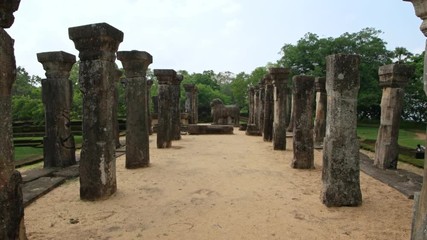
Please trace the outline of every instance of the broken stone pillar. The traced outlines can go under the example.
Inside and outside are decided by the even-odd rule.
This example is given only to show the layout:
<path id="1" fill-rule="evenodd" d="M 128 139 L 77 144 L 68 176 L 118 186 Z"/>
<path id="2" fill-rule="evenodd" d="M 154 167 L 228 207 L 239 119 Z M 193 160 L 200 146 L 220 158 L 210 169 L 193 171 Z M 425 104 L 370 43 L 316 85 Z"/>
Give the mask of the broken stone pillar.
<path id="1" fill-rule="evenodd" d="M 287 132 L 293 132 L 294 126 L 294 107 L 295 101 L 294 97 L 295 91 L 295 86 L 293 86 L 292 89 L 289 89 L 290 95 L 290 101 L 291 103 L 289 108 L 288 111 L 290 114 L 289 123 L 287 127 Z"/>
<path id="2" fill-rule="evenodd" d="M 427 240 L 427 176 L 427 155 L 425 155 L 424 166 L 423 183 L 422 187 L 421 192 L 414 195 L 414 212 L 412 224 L 411 239 L 414 240 Z M 420 29 L 427 38 L 427 1 L 423 0 L 404 0 L 412 2 L 415 10 L 416 15 L 423 20 Z M 427 95 L 427 55 L 424 53 L 424 73 L 423 77 L 424 83 L 424 90 Z M 426 45 L 426 51 L 427 49 L 427 43 Z"/>
<path id="3" fill-rule="evenodd" d="M 273 142 L 273 146 L 274 150 L 286 150 L 286 106 L 287 102 L 286 89 L 287 82 L 289 75 L 289 69 L 285 68 L 270 68 L 269 73 L 273 80 L 274 90 L 274 119 Z"/>
<path id="4" fill-rule="evenodd" d="M 148 115 L 149 107 L 147 104 L 147 91 L 146 72 L 148 67 L 153 61 L 152 57 L 149 53 L 142 51 L 118 51 L 117 56 L 118 60 L 120 60 L 125 71 L 127 81 L 126 92 L 126 140 L 126 160 L 125 167 L 129 169 L 148 167 L 150 162 L 149 153 L 149 144 Z"/>
<path id="5" fill-rule="evenodd" d="M 71 69 L 76 60 L 75 55 L 60 51 L 58 52 L 46 52 L 37 54 L 37 59 L 42 64 L 45 71 L 46 79 L 42 79 L 42 98 L 44 106 L 45 118 L 45 136 L 43 140 L 44 164 L 44 168 L 57 167 L 67 167 L 76 164 L 75 153 L 75 144 L 70 125 L 71 122 L 70 115 L 73 94 L 72 83 L 69 79 Z"/>
<path id="6" fill-rule="evenodd" d="M 327 101 L 326 88 L 325 84 L 326 82 L 326 78 L 324 77 L 316 77 L 315 81 L 316 101 L 316 110 L 314 124 L 314 148 L 319 149 L 323 148 L 323 141 L 325 136 L 326 128 L 326 113 Z"/>
<path id="7" fill-rule="evenodd" d="M 148 127 L 149 135 L 152 135 L 153 133 L 152 119 L 151 108 L 151 88 L 153 84 L 153 80 L 147 80 L 147 105 L 148 123 Z"/>
<path id="8" fill-rule="evenodd" d="M 273 134 L 274 112 L 274 88 L 271 77 L 268 73 L 264 78 L 265 83 L 264 110 L 264 115 L 263 136 L 263 140 L 266 141 L 271 142 L 273 138 Z"/>
<path id="9" fill-rule="evenodd" d="M 121 147 L 120 140 L 120 129 L 118 119 L 119 98 L 119 93 L 118 84 L 120 83 L 120 79 L 122 75 L 122 73 L 120 70 L 116 68 L 116 76 L 115 74 L 116 79 L 114 85 L 114 96 L 113 115 L 113 123 L 114 137 L 115 145 L 116 149 Z"/>
<path id="10" fill-rule="evenodd" d="M 171 106 L 172 120 L 171 118 L 172 124 L 172 140 L 180 140 L 181 138 L 181 122 L 180 101 L 180 88 L 181 90 L 180 84 L 183 80 L 183 76 L 181 75 L 176 75 L 176 76 L 173 80 L 170 86 L 171 96 Z"/>
<path id="11" fill-rule="evenodd" d="M 176 71 L 169 69 L 155 69 L 153 74 L 157 77 L 158 83 L 158 116 L 157 139 L 157 148 L 170 148 L 172 145 L 173 132 L 172 127 L 172 115 L 171 108 L 172 102 L 171 85 L 174 80 L 175 82 L 176 75 Z"/>
<path id="12" fill-rule="evenodd" d="M 248 89 L 249 109 L 248 107 L 249 114 L 248 119 L 248 120 L 247 124 L 249 125 L 254 124 L 254 87 L 252 86 L 251 85 Z"/>
<path id="13" fill-rule="evenodd" d="M 379 168 L 384 169 L 397 169 L 398 156 L 399 152 L 398 138 L 399 132 L 401 114 L 403 107 L 404 88 L 409 82 L 409 81 L 414 69 L 407 65 L 401 64 L 391 64 L 379 68 L 379 84 L 382 88 L 381 111 L 381 117 L 379 130 L 375 146 L 375 152 L 374 165 Z"/>
<path id="14" fill-rule="evenodd" d="M 323 164 L 322 177 L 323 185 L 322 200 L 325 205 L 329 207 L 352 206 L 359 206 L 362 202 L 362 195 L 360 189 L 359 146 L 359 142 L 356 131 L 357 125 L 357 98 L 360 85 L 359 74 L 359 69 L 360 57 L 356 55 L 335 54 L 326 57 L 326 88 L 328 101 L 327 102 L 327 121 L 323 152 Z"/>
<path id="15" fill-rule="evenodd" d="M 83 95 L 83 113 L 82 126 L 83 140 L 80 163 L 80 196 L 82 200 L 89 200 L 93 201 L 107 198 L 111 195 L 116 192 L 116 168 L 115 147 L 113 123 L 114 85 L 116 78 L 116 63 L 115 65 L 116 53 L 119 45 L 123 40 L 123 33 L 119 30 L 105 23 L 99 23 L 69 28 L 69 37 L 74 43 L 76 48 L 79 52 L 80 61 L 79 78 L 80 89 Z"/>
<path id="16" fill-rule="evenodd" d="M 22 179 L 20 174 L 15 168 L 13 154 L 13 132 L 12 123 L 11 96 L 12 86 L 16 78 L 16 66 L 14 52 L 14 41 L 3 28 L 8 28 L 13 24 L 14 18 L 13 13 L 18 9 L 20 0 L 11 0 L 9 1 L 0 1 L 0 119 L 0 189 L 0 239 L 26 239 L 24 220 L 24 211 L 22 191 Z"/>
<path id="17" fill-rule="evenodd" d="M 292 167 L 298 169 L 310 169 L 314 168 L 314 159 L 313 136 L 313 112 L 312 108 L 314 83 L 314 77 L 301 75 L 293 77 L 294 93 L 294 106 L 293 110 L 294 114 L 293 135 L 293 151 L 294 155 L 292 163 Z"/>
<path id="18" fill-rule="evenodd" d="M 196 119 L 197 108 L 196 104 L 197 92 L 197 87 L 194 85 L 196 84 L 184 84 L 184 88 L 186 92 L 185 111 L 185 112 L 189 114 L 188 120 L 189 122 L 189 124 L 197 124 Z"/>

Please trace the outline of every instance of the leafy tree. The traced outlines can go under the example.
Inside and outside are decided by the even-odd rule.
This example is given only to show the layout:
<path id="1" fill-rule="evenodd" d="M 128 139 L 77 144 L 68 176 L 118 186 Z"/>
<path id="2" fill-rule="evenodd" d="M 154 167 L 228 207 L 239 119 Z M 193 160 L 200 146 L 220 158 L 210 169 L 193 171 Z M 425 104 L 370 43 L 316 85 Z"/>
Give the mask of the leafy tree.
<path id="1" fill-rule="evenodd" d="M 392 56 L 396 59 L 396 63 L 404 63 L 408 61 L 406 60 L 410 60 L 408 59 L 414 55 L 405 48 L 403 47 L 396 47 L 392 54 L 394 55 Z"/>
<path id="2" fill-rule="evenodd" d="M 418 122 L 425 122 L 427 119 L 427 111 L 426 113 L 427 105 L 427 97 L 423 89 L 424 85 L 423 80 L 424 56 L 424 51 L 423 53 L 414 55 L 408 58 L 408 63 L 414 67 L 415 71 L 414 77 L 413 77 L 408 85 L 405 89 L 404 103 L 402 116 L 404 119 L 411 120 Z"/>

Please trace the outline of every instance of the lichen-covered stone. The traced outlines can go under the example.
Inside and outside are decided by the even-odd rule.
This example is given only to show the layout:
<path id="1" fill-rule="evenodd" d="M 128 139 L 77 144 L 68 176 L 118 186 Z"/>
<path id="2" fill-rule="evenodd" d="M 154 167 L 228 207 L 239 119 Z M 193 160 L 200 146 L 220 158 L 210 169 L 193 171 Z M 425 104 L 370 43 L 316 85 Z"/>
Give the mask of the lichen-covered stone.
<path id="1" fill-rule="evenodd" d="M 360 57 L 356 55 L 335 54 L 326 57 L 326 89 L 328 98 L 327 107 L 327 119 L 326 134 L 324 142 L 322 179 L 323 183 L 322 201 L 328 207 L 351 206 L 359 206 L 362 202 L 362 195 L 360 189 L 359 145 L 356 131 L 357 125 L 357 98 L 360 85 L 359 70 Z"/>
<path id="2" fill-rule="evenodd" d="M 83 139 L 80 163 L 80 197 L 84 200 L 95 200 L 104 199 L 115 193 L 117 188 L 116 181 L 116 169 L 115 146 L 113 123 L 113 115 L 115 83 L 117 74 L 115 61 L 117 49 L 123 38 L 123 33 L 119 30 L 105 23 L 99 23 L 69 28 L 69 38 L 74 41 L 75 46 L 79 53 L 80 60 L 79 79 L 80 89 L 83 95 L 83 112 L 82 127 Z"/>
<path id="3" fill-rule="evenodd" d="M 325 136 L 326 130 L 326 114 L 327 104 L 326 85 L 325 87 L 326 82 L 326 78 L 322 77 L 318 77 L 315 79 L 316 101 L 316 110 L 314 124 L 314 131 L 313 129 L 314 137 L 314 147 L 317 148 L 323 148 L 323 141 Z"/>
<path id="4" fill-rule="evenodd" d="M 118 59 L 121 61 L 124 69 L 127 81 L 126 90 L 126 97 L 127 107 L 126 111 L 127 115 L 126 128 L 126 168 L 133 168 L 148 167 L 150 162 L 149 153 L 149 139 L 148 116 L 149 107 L 147 104 L 147 92 L 146 72 L 149 65 L 153 61 L 152 57 L 149 53 L 141 51 L 119 51 L 117 54 Z"/>
<path id="5" fill-rule="evenodd" d="M 312 108 L 314 81 L 314 77 L 301 75 L 293 77 L 294 93 L 294 117 L 293 132 L 294 136 L 293 143 L 293 151 L 294 155 L 291 166 L 298 169 L 310 169 L 314 168 L 314 159 L 313 136 L 313 123 L 312 119 L 313 113 Z"/>
<path id="6" fill-rule="evenodd" d="M 171 118 L 172 124 L 172 140 L 180 140 L 181 138 L 181 121 L 180 100 L 180 91 L 181 87 L 180 84 L 183 80 L 183 76 L 179 74 L 175 76 L 177 77 L 172 81 L 170 88 L 171 86 L 171 108 L 172 120 Z"/>
<path id="7" fill-rule="evenodd" d="M 76 60 L 75 55 L 60 51 L 58 52 L 46 52 L 37 54 L 38 61 L 43 64 L 43 67 L 46 72 L 46 79 L 42 79 L 42 97 L 45 113 L 45 124 L 44 151 L 44 168 L 55 167 L 67 167 L 76 164 L 75 153 L 75 146 L 74 137 L 71 131 L 71 121 L 70 114 L 72 102 L 72 83 L 69 79 L 71 69 Z"/>
<path id="8" fill-rule="evenodd" d="M 263 140 L 266 141 L 271 142 L 273 138 L 273 134 L 274 112 L 274 96 L 273 94 L 274 88 L 271 76 L 268 73 L 264 78 L 265 83 L 264 112 L 263 136 Z"/>

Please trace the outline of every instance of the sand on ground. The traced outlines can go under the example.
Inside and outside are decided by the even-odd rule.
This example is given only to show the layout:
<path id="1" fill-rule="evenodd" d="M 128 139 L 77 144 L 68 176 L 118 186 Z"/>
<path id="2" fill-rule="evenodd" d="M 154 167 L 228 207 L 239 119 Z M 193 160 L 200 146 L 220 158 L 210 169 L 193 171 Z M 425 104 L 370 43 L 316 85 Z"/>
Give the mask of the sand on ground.
<path id="1" fill-rule="evenodd" d="M 287 151 L 273 151 L 271 142 L 263 142 L 261 137 L 246 136 L 243 132 L 235 130 L 235 135 L 184 135 L 180 141 L 174 141 L 171 149 L 156 149 L 155 144 L 156 135 L 150 136 L 150 145 L 151 167 L 143 169 L 128 170 L 124 168 L 125 155 L 117 159 L 117 178 L 118 192 L 106 200 L 95 202 L 82 201 L 79 197 L 79 179 L 69 181 L 36 201 L 25 209 L 25 223 L 29 239 L 230 239 L 409 239 L 413 202 L 394 189 L 366 175 L 361 172 L 361 186 L 363 197 L 363 204 L 359 207 L 326 208 L 320 200 L 322 186 L 321 175 L 322 152 L 315 149 L 315 170 L 297 170 L 290 167 L 293 155 L 291 138 L 287 139 Z"/>

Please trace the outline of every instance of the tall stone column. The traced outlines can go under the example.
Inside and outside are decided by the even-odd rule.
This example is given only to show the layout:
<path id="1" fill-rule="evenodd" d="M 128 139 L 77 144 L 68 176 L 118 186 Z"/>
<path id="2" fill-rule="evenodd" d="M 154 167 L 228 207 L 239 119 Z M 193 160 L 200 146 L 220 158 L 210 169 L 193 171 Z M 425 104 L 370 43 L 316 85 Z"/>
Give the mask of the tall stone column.
<path id="1" fill-rule="evenodd" d="M 83 140 L 80 163 L 80 199 L 93 201 L 108 198 L 111 194 L 115 193 L 117 188 L 116 181 L 116 169 L 115 146 L 113 124 L 114 86 L 116 78 L 116 64 L 115 66 L 116 53 L 119 45 L 123 40 L 123 33 L 119 30 L 105 23 L 99 23 L 69 28 L 69 37 L 74 43 L 76 48 L 79 52 L 80 61 L 79 78 L 80 89 L 83 95 L 83 115 L 82 124 Z"/>
<path id="2" fill-rule="evenodd" d="M 290 95 L 290 102 L 291 102 L 290 106 L 288 110 L 288 112 L 290 112 L 289 122 L 287 128 L 287 132 L 293 132 L 294 126 L 294 116 L 295 100 L 295 96 L 294 98 L 295 92 L 295 86 L 293 86 L 292 89 L 289 89 Z"/>
<path id="3" fill-rule="evenodd" d="M 404 88 L 407 84 L 413 72 L 413 68 L 407 65 L 401 64 L 391 64 L 379 68 L 379 84 L 382 88 L 381 111 L 381 117 L 379 130 L 375 146 L 375 152 L 374 165 L 379 168 L 384 169 L 397 169 L 398 155 L 398 139 L 401 114 L 403 107 Z"/>
<path id="4" fill-rule="evenodd" d="M 12 122 L 11 99 L 12 86 L 16 79 L 16 66 L 14 52 L 14 41 L 3 28 L 8 28 L 13 24 L 14 18 L 13 13 L 18 9 L 20 0 L 11 0 L 9 1 L 0 1 L 0 119 L 0 189 L 0 239 L 26 239 L 24 220 L 24 211 L 22 191 L 21 187 L 22 183 L 22 178 L 20 173 L 15 170 L 13 155 L 13 133 Z"/>
<path id="5" fill-rule="evenodd" d="M 259 128 L 261 133 L 263 134 L 264 125 L 264 121 L 265 103 L 265 78 L 261 79 L 258 85 L 259 85 L 259 110 L 258 108 L 259 114 Z"/>
<path id="6" fill-rule="evenodd" d="M 421 192 L 414 195 L 414 212 L 412 225 L 411 238 L 413 240 L 427 240 L 427 154 L 423 165 L 424 166 L 423 183 L 422 187 Z M 416 15 L 423 20 L 420 29 L 427 38 L 427 0 L 403 0 L 412 2 L 414 7 Z M 424 83 L 424 90 L 427 95 L 427 56 L 425 53 L 424 60 L 424 73 L 423 77 Z M 425 48 L 427 51 L 427 43 Z"/>
<path id="7" fill-rule="evenodd" d="M 45 113 L 45 124 L 44 151 L 44 168 L 55 167 L 67 167 L 76 164 L 75 153 L 75 144 L 70 125 L 70 113 L 72 102 L 72 93 L 73 95 L 72 83 L 69 79 L 71 69 L 76 60 L 75 55 L 60 51 L 58 52 L 46 52 L 37 54 L 38 61 L 42 63 L 43 67 L 46 72 L 46 79 L 42 79 L 42 97 Z"/>
<path id="8" fill-rule="evenodd" d="M 157 140 L 157 148 L 170 148 L 172 145 L 173 132 L 172 127 L 172 114 L 171 110 L 172 102 L 171 85 L 174 80 L 175 82 L 176 75 L 176 71 L 169 69 L 155 69 L 153 74 L 157 77 L 158 83 L 158 117 Z"/>
<path id="9" fill-rule="evenodd" d="M 121 147 L 120 140 L 120 130 L 118 118 L 119 98 L 119 90 L 118 88 L 120 83 L 120 79 L 122 75 L 122 73 L 117 67 L 116 70 L 114 86 L 114 95 L 113 114 L 113 123 L 114 137 L 115 145 L 116 149 Z"/>
<path id="10" fill-rule="evenodd" d="M 289 124 L 290 126 L 292 111 L 292 89 L 288 86 L 286 86 L 286 94 L 287 98 L 286 111 L 286 127 L 288 128 Z"/>
<path id="11" fill-rule="evenodd" d="M 293 142 L 293 151 L 294 155 L 292 163 L 292 168 L 303 169 L 310 169 L 314 168 L 314 159 L 313 136 L 313 119 L 312 121 L 313 112 L 312 108 L 313 104 L 314 77 L 308 76 L 293 76 L 294 94 L 294 114 L 293 135 L 294 133 Z"/>
<path id="12" fill-rule="evenodd" d="M 181 138 L 181 121 L 180 100 L 180 88 L 181 90 L 180 84 L 183 80 L 183 76 L 181 75 L 176 75 L 171 84 L 170 88 L 172 101 L 171 100 L 172 124 L 172 140 L 180 140 Z"/>
<path id="13" fill-rule="evenodd" d="M 323 141 L 325 136 L 326 128 L 326 112 L 327 102 L 326 87 L 325 82 L 326 84 L 326 78 L 324 77 L 316 77 L 315 81 L 316 99 L 316 110 L 314 124 L 314 148 L 320 149 L 323 148 Z"/>
<path id="14" fill-rule="evenodd" d="M 246 124 L 251 125 L 249 124 L 254 124 L 254 87 L 252 86 L 251 85 L 248 89 L 248 93 L 249 107 L 248 112 L 249 110 L 248 123 Z"/>
<path id="15" fill-rule="evenodd" d="M 151 88 L 153 84 L 153 80 L 147 80 L 147 105 L 148 123 L 148 129 L 149 135 L 152 135 L 153 133 L 152 121 L 151 106 Z"/>
<path id="16" fill-rule="evenodd" d="M 196 119 L 197 108 L 196 104 L 197 92 L 197 88 L 195 84 L 184 84 L 184 88 L 186 92 L 185 111 L 185 112 L 189 114 L 189 124 L 197 124 Z"/>
<path id="17" fill-rule="evenodd" d="M 255 124 L 257 129 L 259 130 L 260 128 L 260 116 L 259 118 L 260 112 L 260 90 L 258 85 L 255 85 L 254 88 L 254 117 L 253 115 L 254 120 L 254 124 Z"/>
<path id="18" fill-rule="evenodd" d="M 286 106 L 287 104 L 286 87 L 289 75 L 289 69 L 285 68 L 270 68 L 269 73 L 273 80 L 274 90 L 274 121 L 273 142 L 273 146 L 274 150 L 286 150 Z"/>
<path id="19" fill-rule="evenodd" d="M 194 117 L 194 124 L 197 124 L 198 122 L 198 107 L 199 103 L 198 98 L 198 90 L 197 86 L 195 86 L 193 99 L 192 106 L 193 104 L 192 110 L 193 108 L 193 114 L 192 114 Z"/>
<path id="20" fill-rule="evenodd" d="M 151 99 L 153 103 L 153 112 L 154 114 L 158 114 L 159 106 L 159 97 L 157 96 L 152 96 Z"/>
<path id="21" fill-rule="evenodd" d="M 149 153 L 149 144 L 148 115 L 149 107 L 147 104 L 147 91 L 146 72 L 148 67 L 153 61 L 152 57 L 149 53 L 141 51 L 119 51 L 117 54 L 117 58 L 121 61 L 124 69 L 127 81 L 126 92 L 126 101 L 127 105 L 126 112 L 127 116 L 126 127 L 126 160 L 125 167 L 129 169 L 148 167 L 150 162 Z"/>
<path id="22" fill-rule="evenodd" d="M 327 103 L 327 117 L 326 134 L 324 142 L 322 179 L 323 185 L 322 199 L 324 204 L 329 207 L 352 206 L 359 206 L 362 202 L 362 195 L 360 189 L 359 147 L 359 142 L 356 131 L 357 127 L 357 98 L 360 85 L 359 74 L 359 69 L 360 57 L 356 55 L 335 54 L 326 57 L 326 88 L 328 100 Z"/>
<path id="23" fill-rule="evenodd" d="M 265 90 L 264 111 L 264 115 L 263 136 L 263 140 L 266 141 L 271 142 L 273 138 L 273 134 L 274 112 L 274 88 L 271 77 L 268 73 L 264 78 L 265 84 Z"/>

